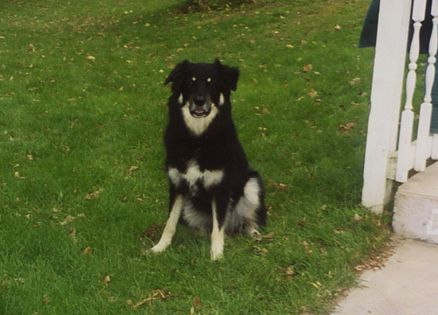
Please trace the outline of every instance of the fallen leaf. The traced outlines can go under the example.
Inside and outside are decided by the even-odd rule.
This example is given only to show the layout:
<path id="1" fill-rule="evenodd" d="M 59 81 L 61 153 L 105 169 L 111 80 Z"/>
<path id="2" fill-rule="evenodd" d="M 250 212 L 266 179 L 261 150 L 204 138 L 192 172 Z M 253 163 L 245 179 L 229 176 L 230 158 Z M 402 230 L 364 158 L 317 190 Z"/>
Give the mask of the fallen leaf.
<path id="1" fill-rule="evenodd" d="M 131 300 L 128 300 L 127 303 L 129 305 L 134 309 L 136 309 L 142 306 L 147 303 L 150 303 L 155 300 L 162 300 L 167 299 L 170 295 L 170 293 L 160 289 L 156 289 L 151 291 L 147 297 L 138 302 L 134 304 Z"/>
<path id="2" fill-rule="evenodd" d="M 312 98 L 316 98 L 318 95 L 317 91 L 312 88 L 308 91 L 308 95 Z"/>
<path id="3" fill-rule="evenodd" d="M 111 280 L 109 275 L 105 275 L 102 279 L 102 281 L 104 285 L 108 285 L 109 284 Z"/>
<path id="4" fill-rule="evenodd" d="M 302 243 L 304 247 L 304 251 L 309 255 L 313 253 L 313 251 L 310 247 L 307 241 L 303 241 Z"/>
<path id="5" fill-rule="evenodd" d="M 362 221 L 363 218 L 359 215 L 357 214 L 355 214 L 353 218 L 353 220 L 357 222 Z"/>
<path id="6" fill-rule="evenodd" d="M 265 248 L 257 246 L 254 246 L 254 248 L 261 256 L 265 256 L 267 255 L 269 251 Z"/>
<path id="7" fill-rule="evenodd" d="M 286 191 L 287 187 L 287 185 L 283 183 L 270 182 L 272 183 L 270 185 L 275 189 L 279 191 L 283 191 L 282 192 Z"/>
<path id="8" fill-rule="evenodd" d="M 163 225 L 161 224 L 152 224 L 142 232 L 142 237 L 146 237 L 150 239 L 156 239 L 157 237 L 161 232 L 163 228 Z"/>
<path id="9" fill-rule="evenodd" d="M 193 298 L 192 303 L 190 310 L 190 315 L 195 314 L 196 309 L 198 309 L 201 305 L 201 300 L 199 296 L 197 296 Z"/>
<path id="10" fill-rule="evenodd" d="M 287 280 L 291 280 L 294 277 L 295 273 L 294 269 L 292 265 L 291 265 L 289 266 L 288 266 L 282 269 L 283 274 L 284 276 Z"/>
<path id="11" fill-rule="evenodd" d="M 103 191 L 103 188 L 100 188 L 96 190 L 88 193 L 85 195 L 85 199 L 88 200 L 93 200 L 99 198 L 100 193 Z"/>
<path id="12" fill-rule="evenodd" d="M 357 77 L 353 78 L 353 79 L 349 81 L 349 84 L 353 86 L 358 84 L 359 82 L 360 84 L 361 79 L 358 77 Z"/>
<path id="13" fill-rule="evenodd" d="M 322 288 L 322 284 L 318 281 L 314 282 L 310 282 L 311 285 L 317 289 L 321 289 Z"/>
<path id="14" fill-rule="evenodd" d="M 336 25 L 335 25 L 334 29 L 338 31 L 341 30 L 341 26 L 338 24 Z"/>
<path id="15" fill-rule="evenodd" d="M 21 176 L 19 172 L 17 171 L 14 172 L 14 177 L 20 179 L 26 179 L 26 177 Z"/>
<path id="16" fill-rule="evenodd" d="M 137 166 L 132 165 L 134 166 L 130 166 L 127 172 L 128 177 L 129 176 L 132 176 L 133 173 L 139 169 L 139 167 Z"/>
<path id="17" fill-rule="evenodd" d="M 312 71 L 313 67 L 312 64 L 306 64 L 308 65 L 304 65 L 302 69 L 302 71 L 306 73 Z"/>
<path id="18" fill-rule="evenodd" d="M 71 216 L 72 215 L 67 215 L 64 219 L 64 220 L 60 222 L 60 225 L 66 225 L 70 223 L 74 220 L 75 220 L 75 217 Z"/>
<path id="19" fill-rule="evenodd" d="M 270 112 L 269 109 L 265 106 L 255 106 L 254 108 L 258 115 L 262 115 L 271 113 Z"/>
<path id="20" fill-rule="evenodd" d="M 36 50 L 35 46 L 31 43 L 28 45 L 28 51 L 33 52 L 37 51 Z"/>
<path id="21" fill-rule="evenodd" d="M 192 306 L 196 307 L 195 308 L 200 306 L 201 304 L 201 300 L 199 296 L 197 296 L 193 298 L 192 302 Z"/>
<path id="22" fill-rule="evenodd" d="M 269 232 L 269 233 L 262 235 L 261 234 L 261 239 L 263 240 L 272 241 L 274 238 L 274 232 Z"/>
<path id="23" fill-rule="evenodd" d="M 82 252 L 83 255 L 87 255 L 91 254 L 93 250 L 92 249 L 90 246 L 87 246 L 87 248 L 86 246 Z M 109 276 L 108 277 L 109 279 Z"/>
<path id="24" fill-rule="evenodd" d="M 355 128 L 355 123 L 351 122 L 346 122 L 348 123 L 342 124 L 339 126 L 339 130 L 342 132 L 347 132 L 353 128 L 354 126 Z"/>
<path id="25" fill-rule="evenodd" d="M 73 242 L 74 243 L 78 242 L 77 241 L 76 234 L 76 228 L 72 227 L 73 228 L 70 228 L 69 232 L 69 236 Z"/>
<path id="26" fill-rule="evenodd" d="M 42 302 L 44 305 L 48 305 L 50 302 L 49 298 L 47 297 L 49 296 L 44 296 L 42 300 Z"/>
<path id="27" fill-rule="evenodd" d="M 85 58 L 86 60 L 93 61 L 93 62 L 97 59 L 95 57 L 91 55 L 87 55 Z"/>

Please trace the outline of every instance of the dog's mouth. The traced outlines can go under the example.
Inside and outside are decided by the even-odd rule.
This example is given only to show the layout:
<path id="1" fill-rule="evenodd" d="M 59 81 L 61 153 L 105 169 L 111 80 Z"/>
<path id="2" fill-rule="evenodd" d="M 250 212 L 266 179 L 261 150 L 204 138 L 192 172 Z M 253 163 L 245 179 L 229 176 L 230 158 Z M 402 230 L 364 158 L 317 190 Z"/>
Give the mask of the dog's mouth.
<path id="1" fill-rule="evenodd" d="M 194 117 L 196 118 L 200 118 L 207 117 L 210 113 L 211 110 L 207 110 L 203 108 L 196 108 L 192 110 L 190 110 L 190 114 Z"/>
<path id="2" fill-rule="evenodd" d="M 192 117 L 197 118 L 202 118 L 206 117 L 210 114 L 211 110 L 211 104 L 209 101 L 204 98 L 203 98 L 199 100 L 196 99 L 192 100 L 189 104 L 189 110 Z"/>

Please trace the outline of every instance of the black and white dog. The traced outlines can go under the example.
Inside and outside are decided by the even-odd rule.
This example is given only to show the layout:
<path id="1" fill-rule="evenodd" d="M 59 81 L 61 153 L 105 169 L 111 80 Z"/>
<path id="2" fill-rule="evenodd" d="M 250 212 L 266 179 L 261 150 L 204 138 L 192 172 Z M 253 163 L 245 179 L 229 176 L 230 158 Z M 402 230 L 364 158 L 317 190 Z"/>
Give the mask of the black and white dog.
<path id="1" fill-rule="evenodd" d="M 264 226 L 266 221 L 266 211 L 264 203 L 264 193 L 261 179 L 257 172 L 250 169 L 243 149 L 238 139 L 231 115 L 230 92 L 236 90 L 239 73 L 239 69 L 221 64 L 219 59 L 212 63 L 192 63 L 184 61 L 175 66 L 167 78 L 165 84 L 172 83 L 172 93 L 168 102 L 168 123 L 164 138 L 167 155 L 166 166 L 169 182 L 169 216 L 160 240 L 150 251 L 155 254 L 163 251 L 170 245 L 177 224 L 180 220 L 191 227 L 211 233 L 211 260 L 217 260 L 223 256 L 224 235 L 244 232 L 251 235 L 258 234 L 258 227 Z"/>

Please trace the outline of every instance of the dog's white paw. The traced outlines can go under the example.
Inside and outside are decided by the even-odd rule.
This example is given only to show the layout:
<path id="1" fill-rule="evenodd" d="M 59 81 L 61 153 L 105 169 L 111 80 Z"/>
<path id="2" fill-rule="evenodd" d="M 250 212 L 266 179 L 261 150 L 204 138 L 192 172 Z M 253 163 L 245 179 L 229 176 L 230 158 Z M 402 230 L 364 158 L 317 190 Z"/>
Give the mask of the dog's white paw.
<path id="1" fill-rule="evenodd" d="M 223 242 L 222 244 L 219 242 L 213 242 L 212 245 L 210 253 L 211 255 L 211 259 L 212 261 L 216 261 L 222 259 L 223 257 Z"/>
<path id="2" fill-rule="evenodd" d="M 164 252 L 167 247 L 168 246 L 164 246 L 159 243 L 158 244 L 154 246 L 148 250 L 146 251 L 146 255 L 154 255 Z"/>
<path id="3" fill-rule="evenodd" d="M 252 227 L 251 227 L 247 229 L 247 235 L 248 235 L 253 239 L 257 241 L 260 241 L 262 239 L 262 235 L 256 228 Z"/>

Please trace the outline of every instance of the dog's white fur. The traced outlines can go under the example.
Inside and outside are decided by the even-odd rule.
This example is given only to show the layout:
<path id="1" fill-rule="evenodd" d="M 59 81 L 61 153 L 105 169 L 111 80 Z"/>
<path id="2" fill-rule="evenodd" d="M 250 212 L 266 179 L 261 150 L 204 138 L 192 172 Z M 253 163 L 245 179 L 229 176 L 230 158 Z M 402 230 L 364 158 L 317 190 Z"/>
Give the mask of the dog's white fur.
<path id="1" fill-rule="evenodd" d="M 179 220 L 183 206 L 183 198 L 179 195 L 175 200 L 175 201 L 171 210 L 160 240 L 155 246 L 149 250 L 153 253 L 159 253 L 164 251 L 171 243 L 173 236 L 175 233 L 177 224 Z"/>
<path id="2" fill-rule="evenodd" d="M 213 224 L 211 236 L 211 247 L 210 251 L 211 255 L 211 260 L 217 260 L 222 258 L 223 256 L 224 240 L 225 230 L 223 225 L 220 229 L 217 217 L 216 201 L 213 201 L 212 206 L 212 222 Z"/>
<path id="3" fill-rule="evenodd" d="M 187 103 L 182 107 L 182 113 L 184 121 L 189 130 L 195 135 L 198 136 L 204 133 L 207 129 L 218 113 L 218 110 L 215 104 L 211 104 L 211 111 L 208 116 L 199 118 L 193 117 L 190 113 L 189 106 L 189 102 L 185 102 Z"/>
<path id="4" fill-rule="evenodd" d="M 191 160 L 187 163 L 186 173 L 179 172 L 177 168 L 170 168 L 168 171 L 168 175 L 173 184 L 178 187 L 183 179 L 186 180 L 189 186 L 194 186 L 198 180 L 201 180 L 204 188 L 208 189 L 218 184 L 222 181 L 224 175 L 224 171 L 220 169 L 216 170 L 208 170 L 200 171 L 199 165 L 195 161 Z"/>

